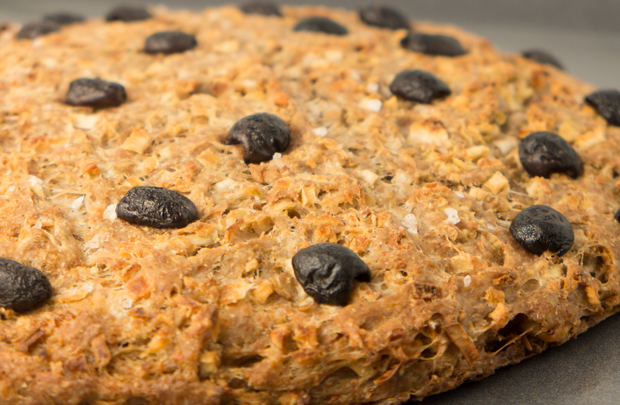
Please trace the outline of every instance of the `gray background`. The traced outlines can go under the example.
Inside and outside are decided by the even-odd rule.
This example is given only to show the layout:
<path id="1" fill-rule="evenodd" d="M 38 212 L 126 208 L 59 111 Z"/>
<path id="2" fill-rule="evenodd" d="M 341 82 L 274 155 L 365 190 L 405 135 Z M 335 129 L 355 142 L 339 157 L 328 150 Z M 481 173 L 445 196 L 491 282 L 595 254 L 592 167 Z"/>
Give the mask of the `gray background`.
<path id="1" fill-rule="evenodd" d="M 582 79 L 603 88 L 620 88 L 620 1 L 611 0 L 395 0 L 381 3 L 393 5 L 405 11 L 414 19 L 446 22 L 456 24 L 472 32 L 487 37 L 502 51 L 512 52 L 535 47 L 549 50 L 561 60 L 569 72 Z M 527 360 L 518 365 L 499 370 L 496 374 L 479 382 L 466 384 L 450 392 L 427 398 L 421 405 L 519 405 L 540 404 L 585 405 L 620 405 L 620 316 L 615 316 L 582 335 L 578 339 Z M 83 13 L 89 16 L 100 16 L 120 1 L 66 0 L 0 0 L 0 21 L 26 21 L 36 19 L 48 12 L 64 10 Z M 227 1 L 192 0 L 158 1 L 174 8 L 201 9 L 209 5 L 222 4 Z M 289 0 L 288 4 L 322 4 L 355 9 L 365 2 L 349 0 L 317 1 Z M 133 1 L 125 3 L 148 5 L 148 1 Z"/>

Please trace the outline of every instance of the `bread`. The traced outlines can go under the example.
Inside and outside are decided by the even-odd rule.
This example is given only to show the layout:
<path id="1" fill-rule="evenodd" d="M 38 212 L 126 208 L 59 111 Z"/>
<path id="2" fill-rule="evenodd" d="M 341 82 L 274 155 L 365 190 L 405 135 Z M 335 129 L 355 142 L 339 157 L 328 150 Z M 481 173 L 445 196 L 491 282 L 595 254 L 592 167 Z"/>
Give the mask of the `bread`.
<path id="1" fill-rule="evenodd" d="M 569 340 L 618 310 L 620 281 L 616 259 L 620 254 L 620 225 L 613 217 L 620 204 L 620 127 L 608 124 L 583 98 L 597 89 L 552 66 L 496 51 L 488 41 L 449 26 L 414 21 L 414 31 L 455 37 L 467 53 L 451 57 L 422 54 L 400 45 L 407 32 L 367 25 L 354 12 L 316 7 L 282 7 L 282 17 L 245 14 L 235 5 L 195 12 L 149 9 L 154 18 L 133 22 L 88 20 L 33 39 L 15 39 L 19 27 L 11 24 L 0 36 L 0 256 L 40 270 L 51 281 L 52 297 L 34 310 L 23 312 L 0 307 L 0 404 L 170 404 L 397 404 L 447 390 Z M 291 259 L 301 250 L 322 243 L 343 244 L 367 265 L 371 277 L 353 282 L 346 306 L 315 302 L 298 281 Z M 151 186 L 177 191 L 196 205 L 197 217 L 184 227 L 160 228 L 132 224 L 117 217 L 116 206 L 132 187 Z M 536 204 L 552 207 L 567 219 L 574 234 L 568 252 L 531 254 L 512 235 L 508 227 L 519 212 Z M 575 149 L 584 168 L 581 176 L 553 173 L 547 178 L 529 175 L 519 160 L 519 139 L 538 131 L 554 131 Z M 263 112 L 282 118 L 290 130 L 290 144 L 264 162 L 245 163 L 245 145 L 227 141 L 228 130 L 242 118 Z M 123 85 L 127 99 L 118 106 L 86 107 L 66 105 L 70 82 L 80 78 L 98 78 Z M 394 76 L 408 68 L 429 72 L 451 90 L 425 105 L 396 96 L 389 90 Z M 149 55 L 143 51 L 145 39 L 156 32 L 173 30 L 195 35 L 197 46 L 182 53 Z M 347 35 L 292 31 L 299 21 L 309 16 L 325 16 L 347 29 Z"/>

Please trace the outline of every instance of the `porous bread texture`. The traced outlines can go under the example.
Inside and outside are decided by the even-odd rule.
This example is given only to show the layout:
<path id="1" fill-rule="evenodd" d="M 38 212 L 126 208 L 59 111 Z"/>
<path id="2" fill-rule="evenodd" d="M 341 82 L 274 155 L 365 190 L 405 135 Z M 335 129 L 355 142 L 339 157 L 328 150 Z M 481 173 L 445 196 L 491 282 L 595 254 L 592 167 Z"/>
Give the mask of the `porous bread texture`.
<path id="1" fill-rule="evenodd" d="M 616 258 L 620 255 L 619 226 L 612 217 L 620 202 L 620 128 L 608 126 L 582 98 L 595 89 L 552 67 L 497 52 L 487 41 L 449 26 L 415 22 L 417 31 L 452 35 L 461 41 L 469 54 L 456 58 L 426 56 L 403 49 L 399 42 L 406 32 L 367 27 L 354 12 L 314 7 L 283 7 L 284 19 L 244 15 L 233 5 L 197 13 L 154 9 L 154 19 L 132 23 L 105 23 L 98 18 L 31 41 L 18 41 L 14 24 L 0 34 L 0 255 L 40 269 L 50 278 L 55 294 L 46 305 L 26 315 L 0 308 L 0 404 L 340 404 L 395 404 L 447 390 L 570 339 L 618 310 L 620 281 Z M 346 308 L 314 304 L 295 279 L 290 259 L 299 249 L 321 242 L 340 243 L 358 253 L 371 269 L 373 281 L 357 285 Z M 162 186 L 186 194 L 198 206 L 200 219 L 180 230 L 161 230 L 131 225 L 115 217 L 114 206 L 132 186 Z M 515 243 L 507 228 L 517 212 L 533 204 L 547 204 L 564 214 L 574 227 L 575 243 L 566 256 L 532 255 Z M 239 118 L 258 112 L 274 113 L 291 125 L 292 141 L 286 152 L 261 165 L 245 165 L 242 146 L 223 145 L 227 131 Z M 580 155 L 586 172 L 577 180 L 556 173 L 549 179 L 530 177 L 519 164 L 518 139 L 540 129 L 554 131 L 571 143 Z M 129 99 L 122 107 L 95 111 L 62 103 L 70 81 L 80 77 L 98 77 L 125 85 Z M 453 95 L 426 106 L 397 99 L 387 89 L 396 73 L 412 68 L 430 71 L 450 86 Z M 198 47 L 182 54 L 151 56 L 142 52 L 144 40 L 156 31 L 179 29 L 197 36 Z M 298 20 L 311 15 L 326 15 L 350 29 L 346 37 L 291 31 Z"/>

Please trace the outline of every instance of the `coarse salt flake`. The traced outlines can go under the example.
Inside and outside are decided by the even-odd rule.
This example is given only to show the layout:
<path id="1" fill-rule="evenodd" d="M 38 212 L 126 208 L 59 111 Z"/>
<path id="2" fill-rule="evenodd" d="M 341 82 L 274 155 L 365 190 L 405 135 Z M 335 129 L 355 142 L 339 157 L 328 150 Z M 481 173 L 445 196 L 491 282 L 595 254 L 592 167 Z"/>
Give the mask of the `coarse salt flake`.
<path id="1" fill-rule="evenodd" d="M 34 226 L 34 229 L 42 229 L 42 224 L 40 220 L 37 220 Z"/>
<path id="2" fill-rule="evenodd" d="M 379 84 L 375 82 L 372 82 L 367 85 L 367 90 L 374 93 L 378 93 L 379 91 Z"/>
<path id="3" fill-rule="evenodd" d="M 43 181 L 35 176 L 30 176 L 29 180 L 28 178 L 28 183 L 32 186 L 38 185 L 42 185 L 43 183 Z"/>
<path id="4" fill-rule="evenodd" d="M 464 193 L 459 191 L 455 191 L 454 193 L 457 197 L 463 199 L 461 198 L 465 198 L 465 194 Z"/>
<path id="5" fill-rule="evenodd" d="M 88 293 L 92 292 L 93 291 L 95 286 L 93 282 L 87 282 L 81 286 L 81 289 Z"/>
<path id="6" fill-rule="evenodd" d="M 252 88 L 256 87 L 256 81 L 254 80 L 248 79 L 244 79 L 242 82 L 243 86 L 247 88 Z"/>
<path id="7" fill-rule="evenodd" d="M 447 208 L 443 211 L 448 217 L 449 218 L 445 221 L 451 225 L 455 225 L 461 222 L 461 221 L 458 215 L 458 211 L 456 209 L 452 208 Z"/>
<path id="8" fill-rule="evenodd" d="M 129 309 L 132 307 L 133 303 L 132 299 L 128 298 L 126 298 L 121 301 L 121 305 L 123 309 Z"/>
<path id="9" fill-rule="evenodd" d="M 87 242 L 84 246 L 85 249 L 95 249 L 99 248 L 100 244 L 99 245 L 100 235 L 95 235 L 92 239 Z"/>
<path id="10" fill-rule="evenodd" d="M 105 210 L 103 214 L 104 218 L 110 220 L 110 221 L 114 221 L 117 217 L 116 212 L 116 204 L 110 204 Z"/>
<path id="11" fill-rule="evenodd" d="M 469 287 L 471 284 L 471 277 L 472 276 L 468 275 L 464 278 L 464 281 L 463 279 L 464 285 L 465 287 Z"/>
<path id="12" fill-rule="evenodd" d="M 412 214 L 408 214 L 403 218 L 403 222 L 402 223 L 408 231 L 410 233 L 414 235 L 418 235 L 417 218 Z"/>
<path id="13" fill-rule="evenodd" d="M 377 112 L 381 111 L 382 107 L 382 101 L 378 99 L 366 99 L 368 100 L 363 100 L 361 103 L 361 107 L 366 110 L 369 111 L 373 112 Z"/>
<path id="14" fill-rule="evenodd" d="M 87 131 L 93 129 L 100 117 L 96 115 L 76 115 L 75 120 L 74 127 L 78 129 L 86 130 Z"/>
<path id="15" fill-rule="evenodd" d="M 327 127 L 319 127 L 312 130 L 313 134 L 320 137 L 325 137 L 328 133 L 328 131 Z"/>
<path id="16" fill-rule="evenodd" d="M 75 199 L 71 205 L 71 208 L 74 210 L 78 210 L 82 205 L 84 201 L 85 197 L 86 196 L 80 196 L 82 197 L 78 197 L 76 200 Z"/>
<path id="17" fill-rule="evenodd" d="M 359 172 L 359 173 L 366 183 L 372 184 L 378 179 L 378 175 L 369 170 L 363 170 Z"/>
<path id="18" fill-rule="evenodd" d="M 214 186 L 216 190 L 220 192 L 227 191 L 231 190 L 237 187 L 237 182 L 229 178 L 215 184 Z"/>

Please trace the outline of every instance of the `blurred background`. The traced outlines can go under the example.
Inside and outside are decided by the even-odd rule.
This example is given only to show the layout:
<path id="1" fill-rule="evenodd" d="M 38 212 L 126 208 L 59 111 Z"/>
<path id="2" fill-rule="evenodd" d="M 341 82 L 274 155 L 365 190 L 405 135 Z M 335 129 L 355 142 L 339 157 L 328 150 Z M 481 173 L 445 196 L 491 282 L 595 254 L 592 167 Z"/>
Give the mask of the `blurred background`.
<path id="1" fill-rule="evenodd" d="M 620 0 L 386 0 L 378 2 L 405 10 L 412 19 L 434 21 L 455 24 L 479 35 L 487 37 L 501 50 L 507 52 L 518 52 L 524 49 L 537 47 L 548 50 L 560 60 L 569 72 L 586 81 L 602 88 L 620 88 Z M 236 0 L 142 0 L 0 0 L 0 21 L 24 22 L 40 18 L 46 13 L 61 11 L 78 12 L 90 17 L 102 16 L 113 6 L 119 4 L 166 4 L 169 8 L 201 9 L 210 6 L 234 2 Z M 376 0 L 275 0 L 282 4 L 318 4 L 353 9 Z"/>
<path id="2" fill-rule="evenodd" d="M 560 60 L 570 73 L 601 88 L 620 88 L 620 0 L 354 0 L 311 1 L 307 0 L 279 0 L 280 4 L 319 4 L 356 9 L 363 4 L 375 1 L 401 9 L 413 19 L 442 22 L 458 25 L 469 31 L 488 38 L 503 52 L 516 52 L 530 48 L 546 49 Z M 620 316 L 615 316 L 572 341 L 527 360 L 518 365 L 501 369 L 494 375 L 479 382 L 466 384 L 455 390 L 427 398 L 421 405 L 584 405 L 620 405 Z M 0 0 L 0 21 L 24 22 L 38 19 L 47 13 L 62 11 L 81 13 L 89 17 L 101 17 L 111 8 L 120 3 L 138 5 L 153 3 L 148 1 L 92 0 Z M 171 8 L 199 9 L 232 2 L 223 0 L 156 0 L 154 4 L 165 4 Z"/>

